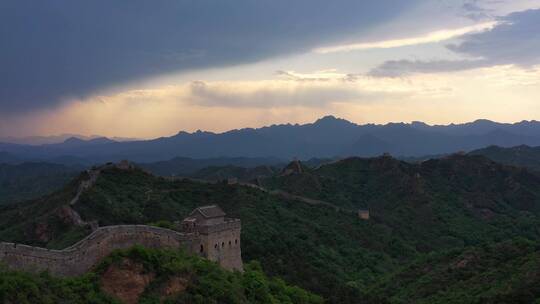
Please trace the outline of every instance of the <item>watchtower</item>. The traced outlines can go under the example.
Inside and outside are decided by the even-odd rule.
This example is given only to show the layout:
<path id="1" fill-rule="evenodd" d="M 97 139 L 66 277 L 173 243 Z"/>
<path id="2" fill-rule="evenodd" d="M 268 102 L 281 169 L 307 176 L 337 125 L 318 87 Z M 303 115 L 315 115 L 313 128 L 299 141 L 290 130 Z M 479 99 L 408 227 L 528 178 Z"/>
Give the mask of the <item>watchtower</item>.
<path id="1" fill-rule="evenodd" d="M 225 213 L 218 205 L 207 206 L 199 207 L 192 211 L 190 215 L 182 221 L 182 229 L 187 232 L 195 232 L 199 234 L 200 241 L 198 250 L 200 255 L 210 260 L 218 262 L 223 267 L 229 269 L 243 270 L 241 255 L 240 243 L 241 223 L 239 219 L 227 218 Z"/>

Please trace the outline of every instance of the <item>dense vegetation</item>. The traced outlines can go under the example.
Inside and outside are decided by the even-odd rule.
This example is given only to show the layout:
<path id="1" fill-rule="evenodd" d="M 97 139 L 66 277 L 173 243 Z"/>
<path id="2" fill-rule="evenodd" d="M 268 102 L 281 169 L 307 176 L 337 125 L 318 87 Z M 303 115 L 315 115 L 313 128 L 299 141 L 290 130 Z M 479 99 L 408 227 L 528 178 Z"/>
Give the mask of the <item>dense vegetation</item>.
<path id="1" fill-rule="evenodd" d="M 278 168 L 269 166 L 259 166 L 252 168 L 247 168 L 228 165 L 230 166 L 212 166 L 204 168 L 198 171 L 191 175 L 191 177 L 198 179 L 210 181 L 222 181 L 227 179 L 234 178 L 241 182 L 249 182 L 254 181 L 259 178 L 271 177 L 276 174 L 280 170 Z"/>
<path id="2" fill-rule="evenodd" d="M 540 176 L 527 170 L 500 165 L 480 156 L 455 155 L 451 157 L 414 164 L 401 162 L 389 157 L 369 159 L 352 158 L 326 165 L 316 169 L 303 168 L 302 173 L 275 176 L 266 180 L 266 186 L 303 196 L 326 201 L 340 207 L 339 211 L 329 205 L 313 205 L 272 195 L 250 187 L 199 183 L 187 180 L 170 180 L 153 176 L 139 170 L 108 169 L 102 172 L 95 185 L 84 193 L 73 207 L 85 221 L 98 221 L 101 226 L 122 223 L 157 223 L 164 225 L 183 218 L 196 206 L 217 203 L 231 216 L 241 218 L 243 223 L 242 250 L 244 261 L 258 260 L 265 272 L 324 296 L 328 303 L 352 303 L 373 302 L 405 303 L 408 297 L 419 303 L 450 301 L 462 297 L 467 304 L 518 294 L 520 289 L 507 287 L 512 283 L 505 276 L 518 278 L 524 267 L 534 266 L 540 232 Z M 0 235 L 3 239 L 56 248 L 65 246 L 87 232 L 83 226 L 73 225 L 59 210 L 74 196 L 76 181 L 63 190 L 42 199 L 0 209 Z M 465 263 L 453 277 L 448 277 L 448 266 L 470 252 L 487 263 Z M 358 208 L 370 209 L 371 217 L 368 221 L 360 220 L 356 214 Z M 509 256 L 498 256 L 495 248 L 504 248 L 526 248 L 507 252 Z M 469 278 L 469 288 L 458 294 L 462 278 Z M 533 274 L 525 279 L 532 285 L 540 283 L 538 276 Z M 531 288 L 529 298 L 540 298 L 540 291 Z M 527 245 L 522 247 L 520 241 L 506 245 L 507 240 L 522 239 Z M 498 270 L 495 265 L 503 263 L 509 266 Z M 425 290 L 413 297 L 415 289 Z M 87 178 L 83 173 L 79 180 Z"/>
<path id="3" fill-rule="evenodd" d="M 4 164 L 0 163 L 0 205 L 10 203 L 26 200 L 39 197 L 57 190 L 64 186 L 78 174 L 79 169 L 57 164 L 33 162 L 18 164 Z"/>
<path id="4" fill-rule="evenodd" d="M 114 294 L 108 294 L 102 290 L 101 286 L 107 283 L 105 273 L 113 267 L 120 268 L 127 264 L 131 279 L 136 280 L 139 275 L 152 278 L 140 296 L 139 303 L 151 304 L 156 303 L 239 303 L 258 303 L 262 304 L 285 303 L 313 304 L 322 303 L 322 299 L 300 288 L 288 285 L 280 279 L 267 277 L 256 262 L 248 263 L 244 273 L 225 271 L 215 263 L 195 256 L 188 255 L 180 251 L 147 249 L 140 247 L 135 247 L 131 249 L 115 252 L 101 262 L 94 271 L 80 277 L 70 278 L 54 278 L 45 273 L 38 275 L 34 275 L 4 270 L 0 270 L 0 302 L 5 303 L 32 304 L 47 303 L 119 303 Z M 164 290 L 166 285 L 175 279 L 182 284 L 175 293 L 169 294 Z M 133 293 L 135 290 L 124 290 Z M 138 270 L 137 265 L 143 266 Z"/>
<path id="5" fill-rule="evenodd" d="M 491 146 L 486 148 L 477 150 L 470 152 L 471 155 L 482 155 L 497 162 L 510 165 L 529 168 L 536 171 L 540 171 L 540 147 L 531 147 L 524 145 L 508 148 L 495 146 Z"/>
<path id="6" fill-rule="evenodd" d="M 223 168 L 225 169 L 230 168 L 234 174 L 238 171 L 250 171 L 252 168 L 268 166 L 281 166 L 283 162 L 282 160 L 275 158 L 260 158 L 238 157 L 224 157 L 200 159 L 200 158 L 175 157 L 169 160 L 150 163 L 142 163 L 137 165 L 156 175 L 163 176 L 178 176 L 187 177 L 197 175 L 199 171 L 207 171 L 211 172 Z M 207 168 L 215 168 L 213 169 L 205 169 Z"/>
<path id="7" fill-rule="evenodd" d="M 470 248 L 466 250 L 454 250 L 429 254 L 385 277 L 380 283 L 367 292 L 367 297 L 374 303 L 381 303 L 386 301 L 392 303 L 477 303 L 540 303 L 540 244 L 522 239 L 516 239 L 487 245 Z"/>

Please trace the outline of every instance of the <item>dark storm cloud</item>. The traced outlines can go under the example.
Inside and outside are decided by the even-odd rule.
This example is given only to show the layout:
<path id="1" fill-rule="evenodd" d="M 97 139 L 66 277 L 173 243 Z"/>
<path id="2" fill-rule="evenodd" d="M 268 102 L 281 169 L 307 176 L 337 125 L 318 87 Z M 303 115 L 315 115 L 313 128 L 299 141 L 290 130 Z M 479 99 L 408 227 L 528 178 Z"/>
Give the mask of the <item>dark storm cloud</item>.
<path id="1" fill-rule="evenodd" d="M 371 71 L 369 75 L 393 77 L 416 73 L 448 72 L 500 65 L 513 64 L 523 67 L 529 67 L 540 64 L 540 15 L 540 9 L 536 9 L 515 13 L 499 18 L 500 23 L 491 30 L 479 33 L 464 36 L 461 43 L 447 46 L 451 51 L 473 58 L 468 60 L 440 60 L 436 61 L 408 60 L 387 61 Z"/>
<path id="2" fill-rule="evenodd" d="M 450 50 L 474 57 L 483 57 L 493 65 L 500 64 L 515 64 L 528 67 L 540 63 L 540 9 L 536 9 L 512 14 L 500 19 L 501 23 L 492 30 L 472 35 L 467 36 L 461 44 L 447 46 Z"/>
<path id="3" fill-rule="evenodd" d="M 387 20 L 400 11 L 420 0 L 400 1 L 386 0 L 368 1 L 346 0 L 335 1 L 321 0 L 237 0 L 233 1 L 187 0 L 90 0 L 0 0 L 0 111 L 4 112 L 29 110 L 53 104 L 64 98 L 85 96 L 96 90 L 145 77 L 183 70 L 250 62 L 277 55 L 305 50 L 323 42 L 332 42 L 347 34 Z"/>

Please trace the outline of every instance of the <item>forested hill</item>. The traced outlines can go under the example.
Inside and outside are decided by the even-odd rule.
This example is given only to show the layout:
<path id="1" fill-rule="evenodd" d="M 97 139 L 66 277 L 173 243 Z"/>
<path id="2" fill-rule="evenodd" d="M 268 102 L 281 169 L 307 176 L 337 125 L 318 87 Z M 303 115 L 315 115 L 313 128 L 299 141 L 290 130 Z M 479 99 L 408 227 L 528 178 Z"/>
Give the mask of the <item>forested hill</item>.
<path id="1" fill-rule="evenodd" d="M 199 183 L 187 180 L 173 180 L 156 177 L 138 169 L 122 170 L 115 168 L 103 170 L 92 187 L 84 191 L 76 203 L 68 206 L 77 191 L 79 182 L 89 178 L 86 173 L 57 193 L 39 199 L 0 209 L 0 239 L 56 248 L 65 247 L 89 233 L 88 222 L 97 221 L 101 225 L 132 223 L 167 225 L 186 216 L 195 206 L 217 203 L 231 216 L 241 218 L 243 224 L 242 249 L 244 261 L 258 260 L 267 274 L 279 276 L 289 283 L 298 285 L 324 297 L 328 303 L 407 303 L 410 290 L 420 289 L 416 302 L 447 303 L 460 292 L 471 303 L 487 302 L 523 293 L 510 282 L 521 275 L 520 269 L 533 267 L 524 279 L 532 286 L 540 286 L 540 271 L 535 263 L 540 235 L 540 175 L 524 169 L 501 165 L 481 156 L 454 155 L 446 158 L 410 164 L 386 156 L 372 159 L 352 158 L 310 169 L 302 165 L 302 170 L 279 174 L 262 182 L 266 187 L 328 202 L 341 209 L 288 199 L 247 186 Z M 471 254 L 485 258 L 486 264 L 463 262 Z M 370 220 L 359 220 L 356 209 L 370 209 Z M 521 299 L 540 298 L 540 291 L 532 290 Z M 470 288 L 459 291 L 460 281 L 470 280 Z M 454 277 L 447 274 L 457 262 L 460 266 Z M 497 248 L 516 248 L 500 256 Z M 508 267 L 500 269 L 495 267 L 503 260 Z"/>
<path id="2" fill-rule="evenodd" d="M 470 152 L 471 155 L 482 155 L 500 163 L 529 168 L 536 171 L 540 171 L 540 147 L 532 147 L 524 145 L 517 146 L 508 148 L 495 146 L 492 146 Z"/>
<path id="3" fill-rule="evenodd" d="M 383 156 L 375 158 L 350 158 L 331 163 L 312 170 L 304 170 L 302 174 L 295 174 L 276 176 L 265 181 L 265 187 L 285 190 L 291 193 L 329 201 L 344 207 L 357 208 L 368 208 L 385 213 L 391 207 L 414 207 L 421 208 L 427 206 L 431 207 L 447 205 L 456 200 L 460 200 L 463 206 L 470 210 L 483 209 L 492 211 L 493 216 L 506 214 L 511 211 L 526 211 L 536 213 L 540 210 L 539 194 L 540 174 L 526 169 L 500 164 L 480 155 L 453 154 L 449 156 L 417 163 L 409 163 L 397 160 L 389 156 Z"/>
<path id="4" fill-rule="evenodd" d="M 26 162 L 28 163 L 14 164 L 0 163 L 0 205 L 8 203 L 12 203 L 38 197 L 55 191 L 63 186 L 77 175 L 82 168 L 80 167 L 69 167 L 64 165 L 39 162 Z"/>

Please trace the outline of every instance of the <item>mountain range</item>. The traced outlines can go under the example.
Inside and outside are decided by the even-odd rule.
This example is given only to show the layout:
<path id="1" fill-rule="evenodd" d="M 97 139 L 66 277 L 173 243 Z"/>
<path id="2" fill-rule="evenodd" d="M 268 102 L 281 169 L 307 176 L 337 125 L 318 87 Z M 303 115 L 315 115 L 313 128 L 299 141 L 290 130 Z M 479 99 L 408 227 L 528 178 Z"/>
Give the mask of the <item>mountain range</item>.
<path id="1" fill-rule="evenodd" d="M 281 171 L 287 169 L 286 162 L 276 158 L 249 158 L 243 157 L 229 158 L 225 157 L 220 158 L 197 159 L 182 157 L 178 157 L 165 161 L 142 163 L 136 163 L 139 167 L 158 176 L 182 178 L 190 178 L 215 182 L 232 178 L 242 182 L 257 182 L 262 178 L 279 175 Z M 0 160 L 0 205 L 8 203 L 14 203 L 22 200 L 35 198 L 59 189 L 82 170 L 89 168 L 90 166 L 77 165 L 78 158 L 63 157 L 69 164 L 60 164 L 52 162 L 26 162 L 16 158 L 4 158 L 3 164 Z M 493 146 L 471 151 L 468 155 L 480 155 L 502 164 L 526 168 L 533 171 L 540 171 L 540 147 L 532 147 L 521 145 L 507 148 Z M 307 169 L 315 169 L 327 164 L 338 162 L 342 158 L 314 158 L 301 162 Z M 442 154 L 408 158 L 400 159 L 410 163 L 419 163 L 433 159 L 446 158 L 451 154 Z"/>
<path id="2" fill-rule="evenodd" d="M 61 135 L 39 136 L 34 136 L 16 137 L 10 136 L 4 137 L 0 137 L 0 142 L 16 144 L 30 145 L 34 145 L 53 144 L 61 143 L 71 138 L 75 138 L 83 140 L 91 140 L 97 138 L 101 138 L 105 136 L 97 135 L 91 135 L 89 136 L 77 134 L 59 134 Z M 126 141 L 132 141 L 137 140 L 136 138 L 112 137 L 112 140 L 121 142 Z"/>
<path id="3" fill-rule="evenodd" d="M 492 145 L 504 147 L 521 145 L 540 146 L 540 121 L 524 121 L 516 123 L 499 123 L 486 120 L 477 120 L 471 123 L 444 125 L 429 125 L 421 122 L 403 123 L 391 123 L 383 125 L 370 124 L 360 125 L 332 116 L 326 116 L 312 123 L 274 125 L 255 129 L 249 128 L 217 133 L 199 131 L 192 133 L 182 132 L 170 137 L 122 142 L 105 138 L 95 138 L 88 140 L 68 137 L 63 143 L 35 145 L 0 143 L 0 156 L 5 159 L 12 158 L 27 160 L 44 160 L 62 163 L 71 163 L 92 164 L 127 159 L 138 162 L 152 162 L 166 160 L 176 157 L 206 158 L 229 157 L 275 158 L 287 160 L 297 157 L 301 159 L 358 156 L 374 156 L 386 153 L 399 157 L 414 157 L 426 155 L 452 153 L 458 151 L 469 151 Z"/>

